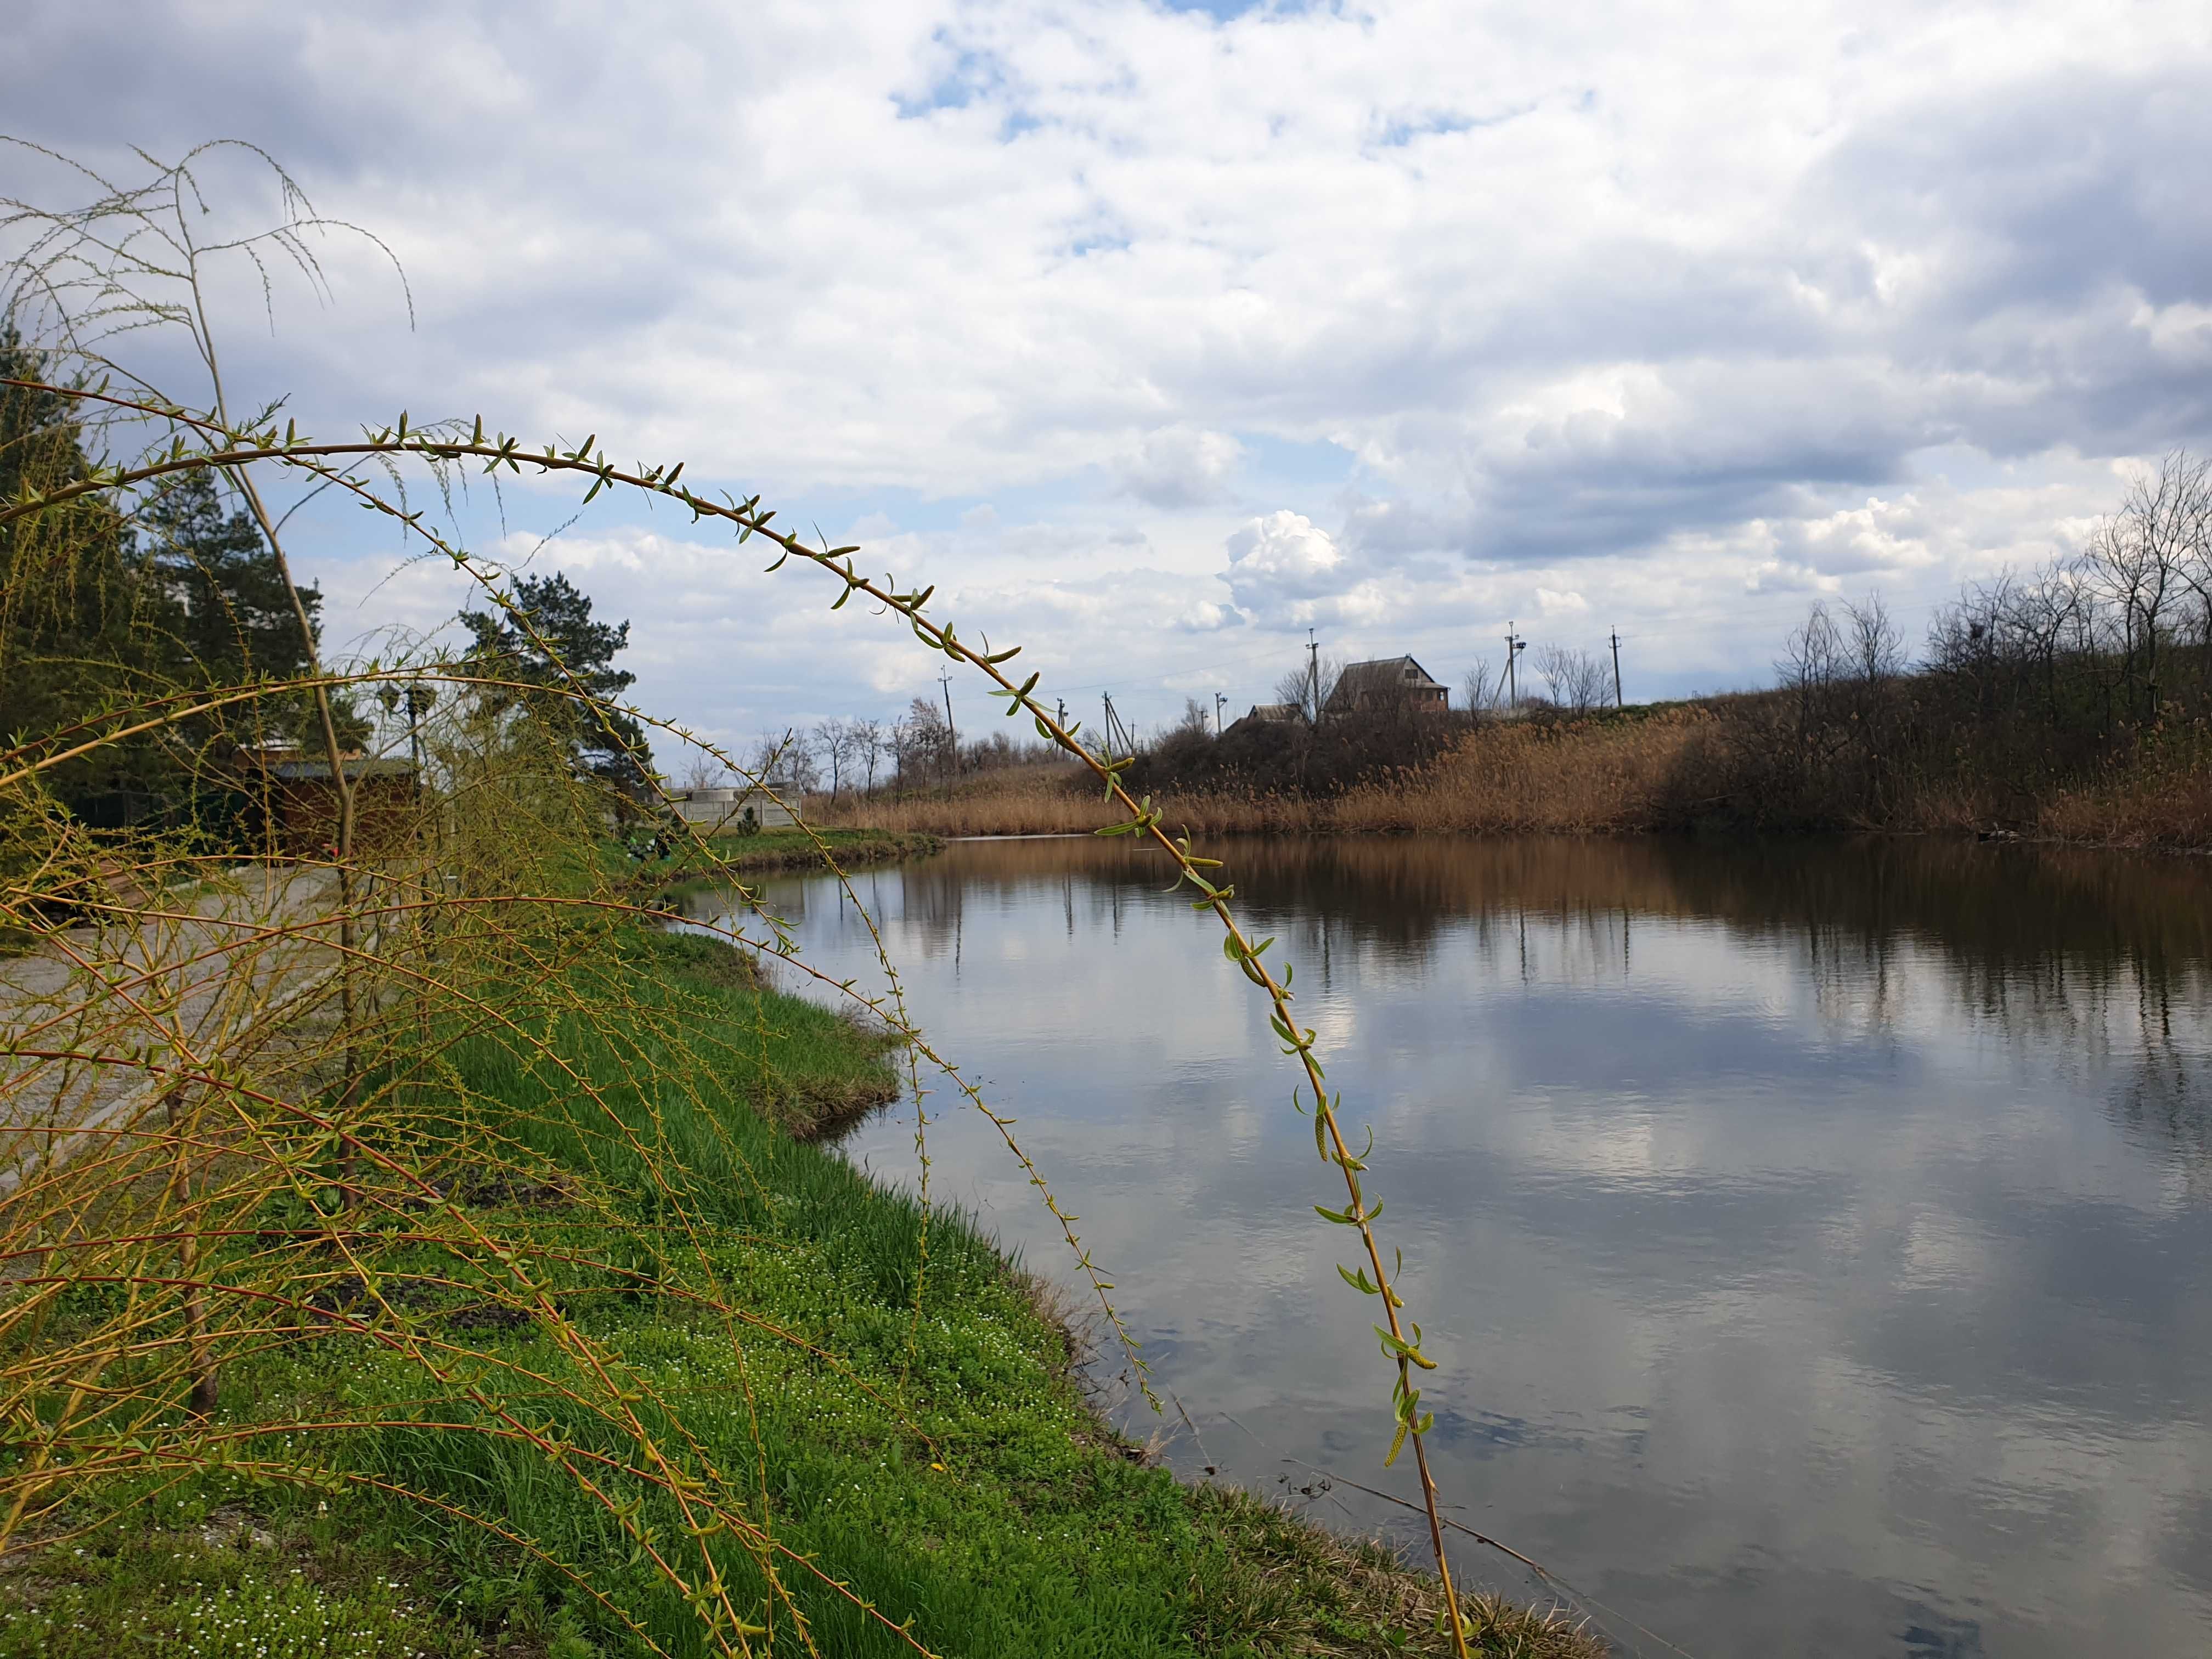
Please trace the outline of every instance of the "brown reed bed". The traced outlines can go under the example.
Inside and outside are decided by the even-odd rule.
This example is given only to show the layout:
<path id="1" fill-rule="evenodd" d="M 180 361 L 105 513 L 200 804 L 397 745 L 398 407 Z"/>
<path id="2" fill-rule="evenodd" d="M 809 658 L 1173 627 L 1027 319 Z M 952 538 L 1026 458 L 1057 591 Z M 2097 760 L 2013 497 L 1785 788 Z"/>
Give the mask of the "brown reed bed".
<path id="1" fill-rule="evenodd" d="M 1474 836 L 1628 835 L 1747 827 L 1723 750 L 1742 738 L 1736 711 L 1725 702 L 1578 720 L 1533 720 L 1476 728 L 1429 765 L 1371 778 L 1334 796 L 1304 795 L 1286 789 L 1158 793 L 1154 803 L 1165 822 L 1194 835 L 1424 833 Z M 1904 774 L 1878 811 L 1842 801 L 1791 829 L 1992 836 L 2160 851 L 2212 850 L 2212 754 L 2192 731 L 2146 744 L 2141 755 L 2074 783 L 1982 775 L 1973 771 Z M 820 823 L 951 836 L 1091 833 L 1097 801 L 1079 769 L 1030 767 L 981 775 L 949 787 L 854 797 L 810 807 Z"/>
<path id="2" fill-rule="evenodd" d="M 1280 790 L 1162 794 L 1154 803 L 1165 822 L 1194 834 L 1437 832 L 1486 835 L 1638 832 L 1658 827 L 1664 790 L 1702 716 L 1683 709 L 1642 720 L 1499 724 L 1473 731 L 1431 767 L 1372 779 L 1334 797 L 1316 798 Z M 853 798 L 815 809 L 821 822 L 953 836 L 1091 832 L 1097 825 L 1097 798 L 1077 768 L 1029 768 L 988 774 L 947 788 Z"/>

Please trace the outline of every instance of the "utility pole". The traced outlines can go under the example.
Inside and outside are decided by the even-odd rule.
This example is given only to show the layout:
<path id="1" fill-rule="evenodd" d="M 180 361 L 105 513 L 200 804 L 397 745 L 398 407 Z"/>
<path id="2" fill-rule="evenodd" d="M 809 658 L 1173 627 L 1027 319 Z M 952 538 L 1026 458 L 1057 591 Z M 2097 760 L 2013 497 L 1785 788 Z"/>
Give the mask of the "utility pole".
<path id="1" fill-rule="evenodd" d="M 1217 739 L 1220 735 L 1222 728 L 1221 722 L 1222 713 L 1226 699 L 1224 694 L 1216 691 L 1214 695 L 1216 728 Z"/>
<path id="2" fill-rule="evenodd" d="M 1066 723 L 1066 714 L 1064 698 L 1056 699 L 1057 722 L 1064 730 Z"/>
<path id="3" fill-rule="evenodd" d="M 1615 629 L 1610 635 L 1616 694 L 1616 710 L 1623 708 L 1620 661 L 1620 637 Z"/>
<path id="4" fill-rule="evenodd" d="M 1509 631 L 1505 638 L 1508 649 L 1506 669 L 1509 713 L 1518 708 L 1516 660 L 1519 653 L 1526 648 L 1526 641 L 1519 638 L 1515 630 L 1515 624 L 1509 620 Z"/>
<path id="5" fill-rule="evenodd" d="M 950 690 L 949 672 L 940 671 L 940 684 L 943 689 L 947 717 L 948 734 L 948 750 L 947 755 L 948 774 L 957 772 L 957 728 L 954 723 Z"/>
<path id="6" fill-rule="evenodd" d="M 404 690 L 404 702 L 407 714 L 411 770 L 411 794 L 416 818 L 416 835 L 427 842 L 429 839 L 422 823 L 424 793 L 419 724 L 422 713 L 434 704 L 435 694 L 418 680 L 409 683 Z M 425 907 L 422 915 L 422 932 L 426 956 L 434 963 L 436 959 L 434 912 L 430 908 L 430 869 L 424 868 L 422 887 Z M 435 859 L 434 849 L 425 865 Z"/>
<path id="7" fill-rule="evenodd" d="M 1313 726 L 1317 730 L 1321 715 L 1318 681 L 1317 644 L 1314 637 L 1315 630 L 1309 627 L 1310 678 L 1310 705 Z"/>
<path id="8" fill-rule="evenodd" d="M 1121 721 L 1112 704 L 1110 692 L 1103 696 L 1106 732 L 1105 739 L 1107 757 L 1110 762 L 1115 757 L 1115 744 L 1118 740 L 1121 755 L 1133 755 L 1135 748 L 1133 734 L 1124 722 Z"/>

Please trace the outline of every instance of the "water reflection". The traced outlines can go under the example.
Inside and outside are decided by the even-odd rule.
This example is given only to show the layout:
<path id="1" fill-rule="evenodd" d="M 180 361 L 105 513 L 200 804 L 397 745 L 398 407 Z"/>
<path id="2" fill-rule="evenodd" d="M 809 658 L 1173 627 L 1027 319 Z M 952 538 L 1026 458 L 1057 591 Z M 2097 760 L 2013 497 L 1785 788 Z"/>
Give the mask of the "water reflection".
<path id="1" fill-rule="evenodd" d="M 1474 1523 L 1500 1533 L 1699 1654 L 2072 1653 L 2086 1644 L 2185 1652 L 2212 1646 L 2212 1303 L 2211 884 L 2193 864 L 1906 842 L 1742 849 L 1654 842 L 1358 841 L 1238 845 L 1231 870 L 1247 912 L 1297 963 L 1303 1014 L 1377 1139 L 1376 1179 L 1437 1357 L 1440 1475 Z M 934 860 L 862 879 L 923 1019 L 1011 1105 L 1216 1462 L 1255 1485 L 1273 1482 L 1287 1454 L 1370 1479 L 1388 1433 L 1383 1374 L 1307 1202 L 1328 1195 L 1262 1013 L 1153 860 L 1119 842 L 958 844 Z M 1005 1153 L 955 1117 L 933 1128 L 939 1179 L 1050 1271 L 1061 1264 Z M 866 968 L 866 938 L 825 884 L 778 888 L 810 955 L 841 975 Z M 911 1162 L 911 1122 L 864 1127 L 850 1150 L 889 1172 Z M 1389 1518 L 1339 1492 L 1361 1525 Z"/>

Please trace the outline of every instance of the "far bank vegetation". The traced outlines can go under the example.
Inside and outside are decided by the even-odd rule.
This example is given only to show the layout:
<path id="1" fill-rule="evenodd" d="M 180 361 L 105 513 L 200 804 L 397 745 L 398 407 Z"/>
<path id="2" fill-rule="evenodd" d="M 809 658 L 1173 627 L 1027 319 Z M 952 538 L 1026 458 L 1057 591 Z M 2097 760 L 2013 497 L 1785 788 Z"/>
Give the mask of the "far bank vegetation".
<path id="1" fill-rule="evenodd" d="M 1462 706 L 1443 716 L 1386 696 L 1329 713 L 1330 669 L 1290 672 L 1277 690 L 1293 717 L 1238 721 L 1216 732 L 1212 713 L 1193 700 L 1179 724 L 1142 742 L 1131 779 L 1194 832 L 1431 831 L 1468 833 L 1941 831 L 2192 849 L 2212 846 L 2212 464 L 2178 451 L 2132 484 L 2118 508 L 2074 554 L 1972 584 L 1937 612 L 1915 652 L 1878 596 L 1817 603 L 1783 643 L 1771 689 L 1614 708 L 1609 662 L 1552 647 L 1521 664 L 1519 707 L 1506 708 L 1486 669 L 1470 673 Z M 901 723 L 908 747 L 890 783 L 820 799 L 823 820 L 944 835 L 1083 832 L 1096 825 L 1095 801 L 1072 769 L 1010 743 L 951 746 L 940 720 Z"/>

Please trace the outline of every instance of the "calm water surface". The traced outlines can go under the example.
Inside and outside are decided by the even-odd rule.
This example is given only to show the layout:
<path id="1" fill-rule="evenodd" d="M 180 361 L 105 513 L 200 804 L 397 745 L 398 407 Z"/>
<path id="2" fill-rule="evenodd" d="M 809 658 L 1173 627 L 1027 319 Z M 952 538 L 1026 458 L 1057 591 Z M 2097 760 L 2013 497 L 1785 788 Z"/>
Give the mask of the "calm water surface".
<path id="1" fill-rule="evenodd" d="M 1648 843 L 1376 841 L 1232 845 L 1231 872 L 1258 931 L 1278 935 L 1349 1118 L 1375 1125 L 1372 1184 L 1438 1371 L 1427 1380 L 1439 1481 L 1462 1516 L 1700 1659 L 1747 1656 L 2190 1654 L 2212 1651 L 2212 872 L 2196 865 L 1911 842 L 1721 848 Z M 1385 1474 L 1388 1372 L 1367 1330 L 1372 1310 L 1336 1279 L 1347 1238 L 1308 1206 L 1339 1202 L 1258 1001 L 1151 857 L 1088 839 L 957 844 L 934 860 L 859 877 L 923 1024 L 1006 1108 L 1109 1275 L 1161 1382 L 1190 1413 L 1169 1455 L 1260 1488 L 1319 1485 L 1292 1457 L 1409 1497 L 1411 1462 Z M 1036 1267 L 1072 1281 L 1065 1246 L 987 1124 L 933 1095 L 933 1191 L 969 1206 Z M 831 884 L 811 878 L 770 885 L 811 960 L 841 977 L 872 971 L 868 935 Z M 848 1152 L 892 1179 L 914 1171 L 912 1106 L 857 1131 Z M 1310 1499 L 1332 1523 L 1416 1536 L 1399 1512 L 1340 1485 Z M 1475 1580 L 1532 1595 L 1508 1562 L 1474 1547 L 1461 1555 Z M 1616 1620 L 1621 1650 L 1666 1651 Z"/>

